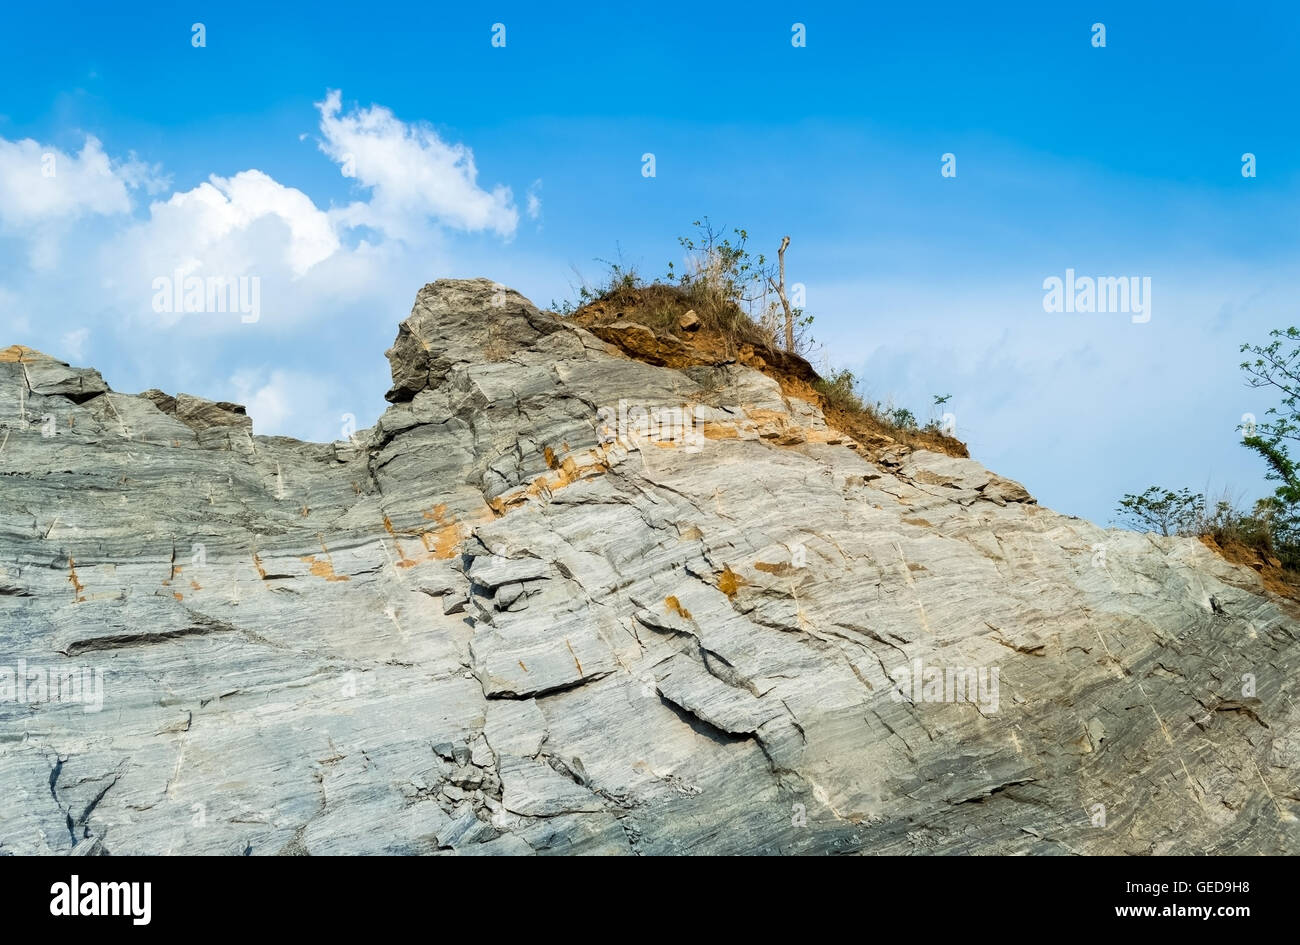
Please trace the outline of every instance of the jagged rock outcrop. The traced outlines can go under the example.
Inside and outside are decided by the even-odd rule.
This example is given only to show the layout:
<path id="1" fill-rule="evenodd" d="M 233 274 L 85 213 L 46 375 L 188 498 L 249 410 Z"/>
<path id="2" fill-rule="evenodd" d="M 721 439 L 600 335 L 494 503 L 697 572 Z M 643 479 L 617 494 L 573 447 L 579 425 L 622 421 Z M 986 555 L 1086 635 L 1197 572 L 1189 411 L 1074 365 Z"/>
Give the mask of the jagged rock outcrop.
<path id="1" fill-rule="evenodd" d="M 99 375 L 19 347 L 0 352 L 0 853 L 1085 853 L 1298 852 L 1297 606 L 1196 541 L 1105 530 L 1038 506 L 1023 487 L 970 461 L 921 451 L 873 458 L 770 378 L 739 363 L 676 370 L 645 364 L 484 279 L 426 285 L 392 347 L 391 405 L 374 427 L 335 445 L 254 436 L 242 408 L 181 395 L 112 393 Z"/>

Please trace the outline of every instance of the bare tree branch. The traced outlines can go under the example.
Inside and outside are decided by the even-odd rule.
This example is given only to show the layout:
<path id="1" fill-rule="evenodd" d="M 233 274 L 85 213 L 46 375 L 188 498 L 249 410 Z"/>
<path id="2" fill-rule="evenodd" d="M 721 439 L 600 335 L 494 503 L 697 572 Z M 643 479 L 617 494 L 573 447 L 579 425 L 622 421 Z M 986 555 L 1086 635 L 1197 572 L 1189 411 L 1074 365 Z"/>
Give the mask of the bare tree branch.
<path id="1" fill-rule="evenodd" d="M 795 350 L 794 325 L 794 316 L 785 290 L 785 275 L 784 254 L 790 243 L 789 235 L 783 237 L 778 253 L 779 282 L 773 282 L 773 287 L 777 292 L 783 308 L 785 317 L 785 348 L 787 352 L 793 354 Z M 773 281 L 769 277 L 769 282 Z"/>

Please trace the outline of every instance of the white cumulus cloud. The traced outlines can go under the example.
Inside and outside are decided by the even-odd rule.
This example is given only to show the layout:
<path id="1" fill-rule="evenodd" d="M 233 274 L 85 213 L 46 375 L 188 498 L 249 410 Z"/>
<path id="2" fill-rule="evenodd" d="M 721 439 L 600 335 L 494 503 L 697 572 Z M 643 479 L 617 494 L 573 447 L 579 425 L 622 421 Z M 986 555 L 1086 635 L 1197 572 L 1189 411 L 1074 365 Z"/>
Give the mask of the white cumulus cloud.
<path id="1" fill-rule="evenodd" d="M 445 140 L 424 124 L 402 122 L 383 106 L 345 109 L 336 91 L 318 105 L 320 152 L 342 164 L 358 186 L 354 201 L 338 207 L 255 167 L 194 180 L 179 189 L 132 153 L 112 155 L 92 136 L 72 154 L 31 139 L 0 140 L 0 331 L 3 344 L 22 343 L 75 361 L 92 354 L 118 389 L 157 387 L 246 402 L 258 431 L 336 440 L 342 413 L 355 414 L 361 427 L 371 420 L 387 374 L 381 353 L 417 285 L 473 267 L 455 237 L 470 232 L 513 238 L 520 216 L 508 186 L 480 186 L 472 150 L 464 144 Z M 358 363 L 357 345 L 377 355 Z M 196 278 L 205 288 L 190 294 Z"/>
<path id="2" fill-rule="evenodd" d="M 115 166 L 96 137 L 87 137 L 82 150 L 75 155 L 43 146 L 31 139 L 12 141 L 0 138 L 0 223 L 13 228 L 59 219 L 70 219 L 89 214 L 107 215 L 128 213 L 131 209 L 130 187 L 141 180 L 139 168 L 133 165 L 127 174 L 121 173 L 121 165 Z"/>
<path id="3" fill-rule="evenodd" d="M 519 217 L 510 188 L 499 185 L 489 191 L 480 187 L 472 150 L 465 145 L 446 143 L 430 126 L 402 122 L 388 109 L 378 105 L 343 113 L 340 92 L 332 89 L 317 107 L 320 112 L 321 150 L 372 193 L 368 201 L 354 203 L 341 211 L 341 219 L 349 225 L 366 225 L 398 239 L 406 239 L 423 229 L 430 220 L 447 227 L 468 231 L 490 231 L 507 238 L 515 233 Z"/>
<path id="4" fill-rule="evenodd" d="M 214 269 L 218 274 L 233 275 L 254 263 L 285 263 L 297 278 L 339 250 L 340 239 L 326 212 L 320 210 L 304 192 L 284 186 L 259 170 L 246 170 L 229 178 L 213 177 L 189 191 L 174 194 L 167 200 L 151 204 L 149 220 L 131 229 L 124 238 L 132 244 L 129 251 L 156 261 L 152 268 L 170 275 L 172 268 L 198 259 L 200 270 Z M 256 228 L 265 223 L 277 224 L 270 239 L 259 238 Z"/>

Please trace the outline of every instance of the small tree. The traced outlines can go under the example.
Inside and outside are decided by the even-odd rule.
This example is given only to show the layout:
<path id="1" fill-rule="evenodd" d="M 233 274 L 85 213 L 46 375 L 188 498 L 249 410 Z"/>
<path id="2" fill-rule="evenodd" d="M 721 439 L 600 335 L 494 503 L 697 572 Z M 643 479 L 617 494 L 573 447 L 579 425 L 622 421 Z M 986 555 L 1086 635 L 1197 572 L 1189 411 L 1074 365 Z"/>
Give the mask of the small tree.
<path id="1" fill-rule="evenodd" d="M 783 238 L 775 270 L 763 254 L 751 255 L 746 248 L 748 232 L 740 228 L 733 229 L 731 237 L 726 236 L 705 217 L 692 223 L 697 233 L 677 240 L 687 252 L 686 270 L 678 274 L 673 263 L 668 264 L 667 283 L 679 285 L 701 315 L 711 315 L 722 323 L 731 322 L 733 314 L 740 313 L 761 330 L 764 343 L 776 350 L 784 343 L 785 350 L 794 353 L 812 341 L 804 335 L 814 320 L 804 310 L 791 304 L 785 285 L 784 254 L 790 242 L 789 236 Z M 774 294 L 780 303 L 772 301 Z"/>
<path id="2" fill-rule="evenodd" d="M 1140 495 L 1126 494 L 1121 500 L 1117 510 L 1127 524 L 1144 531 L 1157 531 L 1164 536 L 1194 533 L 1204 515 L 1205 497 L 1201 494 L 1194 494 L 1185 488 L 1175 492 L 1153 485 Z"/>
<path id="3" fill-rule="evenodd" d="M 925 427 L 926 430 L 944 432 L 944 418 L 941 412 L 941 408 L 945 406 L 952 396 L 950 393 L 943 395 L 933 395 L 932 415 Z"/>
<path id="4" fill-rule="evenodd" d="M 698 233 L 693 237 L 679 237 L 679 242 L 689 255 L 689 269 L 680 276 L 680 285 L 717 309 L 733 304 L 747 311 L 760 296 L 763 288 L 763 275 L 766 259 L 761 255 L 752 258 L 746 249 L 748 234 L 744 229 L 737 228 L 732 231 L 737 240 L 734 244 L 706 218 L 692 222 Z M 669 263 L 669 281 L 673 276 L 673 265 Z"/>
<path id="5" fill-rule="evenodd" d="M 854 374 L 848 369 L 831 370 L 827 368 L 825 377 L 817 379 L 814 383 L 814 388 L 822 394 L 830 406 L 854 412 L 859 412 L 865 409 L 862 399 L 857 389 L 858 381 Z"/>
<path id="6" fill-rule="evenodd" d="M 1289 453 L 1289 443 L 1300 441 L 1300 329 L 1292 328 L 1270 331 L 1271 340 L 1266 346 L 1243 344 L 1240 351 L 1253 355 L 1254 359 L 1242 362 L 1241 366 L 1252 388 L 1274 388 L 1282 394 L 1280 405 L 1268 408 L 1265 421 L 1256 424 L 1254 430 L 1246 430 L 1242 443 L 1262 456 L 1268 468 L 1265 478 L 1278 483 L 1270 508 L 1273 524 L 1280 538 L 1293 542 L 1300 533 L 1300 471 Z"/>

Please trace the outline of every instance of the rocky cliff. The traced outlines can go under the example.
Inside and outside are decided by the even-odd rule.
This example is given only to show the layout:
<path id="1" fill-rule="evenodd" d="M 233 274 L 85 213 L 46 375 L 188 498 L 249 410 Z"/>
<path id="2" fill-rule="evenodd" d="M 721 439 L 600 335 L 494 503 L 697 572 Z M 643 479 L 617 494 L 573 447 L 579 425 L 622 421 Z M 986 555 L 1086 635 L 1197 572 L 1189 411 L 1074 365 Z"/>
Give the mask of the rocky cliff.
<path id="1" fill-rule="evenodd" d="M 1295 604 L 1196 541 L 1107 530 L 1039 507 L 1022 487 L 969 460 L 921 450 L 874 449 L 829 426 L 820 409 L 743 362 L 654 367 L 484 279 L 426 285 L 391 349 L 391 404 L 375 427 L 332 445 L 254 435 L 241 406 L 158 392 L 115 394 L 99 375 L 18 346 L 0 353 L 0 851 L 7 853 L 1108 853 L 1297 852 L 1300 847 L 1300 713 L 1292 693 L 1300 661 Z"/>

